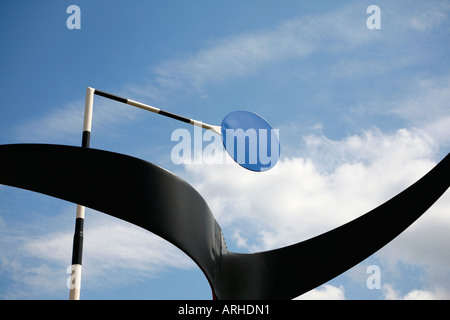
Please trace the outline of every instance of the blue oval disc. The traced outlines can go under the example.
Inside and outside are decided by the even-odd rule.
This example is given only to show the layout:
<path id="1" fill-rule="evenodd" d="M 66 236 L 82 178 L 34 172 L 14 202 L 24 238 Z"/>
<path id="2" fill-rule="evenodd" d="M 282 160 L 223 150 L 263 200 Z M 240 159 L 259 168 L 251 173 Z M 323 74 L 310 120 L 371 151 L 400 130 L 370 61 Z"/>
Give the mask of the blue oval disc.
<path id="1" fill-rule="evenodd" d="M 230 155 L 238 164 L 247 169 L 259 172 L 271 169 L 278 161 L 280 153 L 280 147 L 279 143 L 278 130 L 273 129 L 263 118 L 253 112 L 245 111 L 235 111 L 228 114 L 223 120 L 221 127 L 222 138 L 224 147 Z"/>

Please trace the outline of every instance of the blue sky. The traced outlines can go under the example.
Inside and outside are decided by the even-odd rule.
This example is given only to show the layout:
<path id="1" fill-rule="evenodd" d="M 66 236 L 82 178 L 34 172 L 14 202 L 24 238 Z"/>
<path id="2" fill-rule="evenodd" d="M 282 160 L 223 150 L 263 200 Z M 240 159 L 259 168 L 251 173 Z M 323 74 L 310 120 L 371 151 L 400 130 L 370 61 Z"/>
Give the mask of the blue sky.
<path id="1" fill-rule="evenodd" d="M 170 154 L 177 143 L 170 138 L 175 129 L 185 129 L 194 134 L 194 127 L 95 96 L 91 147 L 123 153 L 145 159 L 170 170 L 192 184 L 206 200 L 224 232 L 230 251 L 252 252 L 280 247 L 310 238 L 353 219 L 384 202 L 420 178 L 450 151 L 450 30 L 448 1 L 221 1 L 2 1 L 0 5 L 0 71 L 0 144 L 32 142 L 80 145 L 86 87 L 90 86 L 218 126 L 227 113 L 243 109 L 259 113 L 280 132 L 281 154 L 279 165 L 265 174 L 250 173 L 235 164 L 214 162 L 175 165 Z M 211 299 L 211 290 L 201 271 L 181 251 L 149 232 L 87 208 L 81 299 Z M 68 299 L 66 283 L 71 256 L 76 205 L 24 190 L 0 186 L 0 299 Z M 450 199 L 448 191 L 429 211 L 400 236 L 364 262 L 302 297 L 322 299 L 450 299 Z M 81 29 L 68 30 L 66 7 L 74 4 L 81 8 Z M 381 30 L 367 29 L 367 8 L 374 3 L 381 9 Z M 380 266 L 381 288 L 370 290 L 366 284 L 369 265 Z"/>

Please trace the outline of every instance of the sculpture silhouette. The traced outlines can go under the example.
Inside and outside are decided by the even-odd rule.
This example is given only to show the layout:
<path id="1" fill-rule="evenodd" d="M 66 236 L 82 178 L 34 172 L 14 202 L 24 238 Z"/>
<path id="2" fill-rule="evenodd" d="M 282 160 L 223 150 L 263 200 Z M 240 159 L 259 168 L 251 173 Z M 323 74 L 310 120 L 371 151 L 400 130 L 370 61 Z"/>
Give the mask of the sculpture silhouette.
<path id="1" fill-rule="evenodd" d="M 250 254 L 235 253 L 227 250 L 221 229 L 201 195 L 186 182 L 164 169 L 143 160 L 125 155 L 94 149 L 57 145 L 30 144 L 0 145 L 0 183 L 38 192 L 89 207 L 139 226 L 160 236 L 175 245 L 195 261 L 208 279 L 215 298 L 222 299 L 292 299 L 330 280 L 370 256 L 397 236 L 418 218 L 448 189 L 450 182 L 450 153 L 422 178 L 404 191 L 378 207 L 354 220 L 328 232 L 302 242 L 278 249 Z"/>

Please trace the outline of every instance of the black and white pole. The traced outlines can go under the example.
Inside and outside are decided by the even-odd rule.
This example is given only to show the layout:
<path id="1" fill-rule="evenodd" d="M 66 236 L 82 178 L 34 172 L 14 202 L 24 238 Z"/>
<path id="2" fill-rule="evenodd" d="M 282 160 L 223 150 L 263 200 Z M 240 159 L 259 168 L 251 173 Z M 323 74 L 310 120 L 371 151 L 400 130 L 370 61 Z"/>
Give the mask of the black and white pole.
<path id="1" fill-rule="evenodd" d="M 75 229 L 73 241 L 72 262 L 71 271 L 70 300 L 80 300 L 81 278 L 82 264 L 83 242 L 83 233 L 84 225 L 85 207 L 77 204 L 76 215 Z M 82 147 L 89 148 L 90 144 L 90 137 L 92 121 L 94 89 L 89 87 L 87 89 L 85 107 L 82 141 Z"/>
<path id="2" fill-rule="evenodd" d="M 219 126 L 212 125 L 205 123 L 192 119 L 166 111 L 137 101 L 121 97 L 108 93 L 95 89 L 94 94 L 113 100 L 136 107 L 159 114 L 176 120 L 180 121 L 212 131 L 221 136 L 221 127 Z"/>
<path id="3" fill-rule="evenodd" d="M 259 172 L 266 171 L 272 168 L 279 161 L 280 150 L 278 134 L 262 117 L 252 112 L 241 110 L 229 113 L 223 120 L 221 126 L 212 125 L 169 112 L 163 110 L 140 102 L 118 96 L 95 89 L 94 94 L 155 113 L 196 126 L 209 130 L 221 136 L 223 144 L 228 153 L 236 163 L 248 170 Z M 238 140 L 236 144 L 234 140 Z M 270 133 L 270 138 L 267 137 Z"/>

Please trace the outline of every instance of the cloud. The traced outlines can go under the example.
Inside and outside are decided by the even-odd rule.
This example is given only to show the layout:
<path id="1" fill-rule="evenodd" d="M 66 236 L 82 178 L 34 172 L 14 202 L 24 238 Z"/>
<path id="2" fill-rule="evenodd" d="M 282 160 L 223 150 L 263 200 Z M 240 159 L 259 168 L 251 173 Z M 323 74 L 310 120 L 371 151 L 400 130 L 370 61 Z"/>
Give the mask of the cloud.
<path id="1" fill-rule="evenodd" d="M 379 74 L 391 74 L 402 68 L 410 67 L 430 57 L 428 53 L 422 50 L 409 50 L 407 55 L 399 54 L 399 39 L 409 39 L 406 35 L 421 30 L 428 32 L 444 23 L 449 9 L 445 2 L 435 2 L 428 4 L 417 2 L 395 4 L 388 2 L 380 4 L 382 10 L 383 20 L 390 23 L 386 28 L 389 32 L 374 32 L 367 29 L 365 22 L 367 6 L 355 2 L 329 13 L 313 15 L 305 15 L 283 21 L 272 27 L 245 32 L 214 41 L 196 52 L 184 54 L 182 58 L 162 60 L 155 66 L 147 84 L 124 84 L 121 90 L 131 94 L 137 98 L 151 96 L 154 101 L 162 97 L 173 97 L 184 91 L 203 92 L 206 86 L 219 83 L 232 78 L 243 78 L 260 74 L 267 68 L 287 62 L 281 70 L 289 70 L 298 65 L 297 77 L 307 74 L 303 80 L 311 82 L 310 72 L 325 72 L 326 76 L 320 75 L 320 85 L 329 78 L 358 78 Z M 38 141 L 53 141 L 55 137 L 70 138 L 73 143 L 78 142 L 83 120 L 84 100 L 68 103 L 60 109 L 55 108 L 52 113 L 44 115 L 39 119 L 27 121 L 18 126 L 16 131 L 19 139 L 27 142 Z M 418 119 L 428 109 L 423 106 L 434 106 L 434 102 L 448 102 L 448 86 L 443 85 L 440 89 L 436 89 L 435 99 L 425 101 L 412 97 L 408 109 L 389 104 L 386 109 L 378 103 L 376 107 L 370 106 L 359 106 L 353 109 L 375 110 L 379 112 L 388 112 Z M 135 118 L 132 111 L 122 112 L 125 107 L 106 101 L 95 102 L 94 124 L 99 127 L 116 125 Z M 309 58 L 314 58 L 317 53 L 330 56 L 321 67 L 316 63 L 304 62 Z M 383 45 L 382 60 L 378 51 L 372 48 Z M 345 52 L 345 58 L 338 54 Z M 106 108 L 100 107 L 103 102 Z M 373 53 L 368 55 L 363 52 Z"/>
<path id="2" fill-rule="evenodd" d="M 177 248 L 161 238 L 147 231 L 122 221 L 108 217 L 102 214 L 97 216 L 90 214 L 88 228 L 84 231 L 89 240 L 85 246 L 85 263 L 83 267 L 86 272 L 86 283 L 91 282 L 91 286 L 116 286 L 149 279 L 171 269 L 190 269 L 195 268 L 195 263 Z"/>
<path id="3" fill-rule="evenodd" d="M 336 287 L 328 284 L 326 284 L 322 286 L 314 289 L 296 298 L 296 300 L 345 300 L 345 291 L 343 287 L 343 286 Z"/>
<path id="4" fill-rule="evenodd" d="M 240 243 L 251 243 L 260 249 L 267 249 L 290 244 L 323 232 L 351 220 L 375 207 L 404 189 L 432 168 L 434 163 L 430 158 L 435 150 L 433 144 L 423 131 L 402 129 L 391 135 L 384 134 L 377 129 L 363 131 L 362 135 L 353 135 L 338 141 L 331 140 L 321 135 L 305 136 L 307 156 L 286 158 L 281 159 L 275 171 L 261 174 L 246 171 L 235 165 L 186 165 L 187 177 L 205 198 L 210 205 L 219 222 L 238 231 Z M 249 241 L 248 234 L 252 234 L 254 241 Z"/>
<path id="5" fill-rule="evenodd" d="M 448 298 L 450 295 L 450 288 L 446 288 L 444 284 L 449 283 L 449 276 L 450 254 L 447 248 L 449 242 L 450 220 L 449 212 L 450 204 L 450 195 L 448 190 L 420 219 L 406 230 L 387 246 L 374 255 L 379 258 L 383 267 L 382 272 L 386 274 L 390 274 L 393 279 L 397 280 L 402 278 L 402 274 L 398 274 L 397 269 L 399 263 L 421 269 L 419 281 L 427 291 L 446 292 Z M 418 290 L 424 290 L 420 288 L 415 288 Z"/>
<path id="6" fill-rule="evenodd" d="M 446 76 L 433 78 L 424 77 L 417 78 L 410 81 L 407 98 L 402 97 L 393 101 L 388 104 L 387 109 L 391 112 L 400 116 L 404 119 L 420 124 L 431 123 L 435 124 L 436 121 L 448 121 L 448 119 L 442 119 L 442 117 L 448 117 L 448 111 L 450 107 L 450 77 Z"/>
<path id="7" fill-rule="evenodd" d="M 303 156 L 282 158 L 274 172 L 260 173 L 248 172 L 236 165 L 185 165 L 185 177 L 204 197 L 223 230 L 229 249 L 233 251 L 252 252 L 277 248 L 305 240 L 339 226 L 371 210 L 394 196 L 419 179 L 436 164 L 438 149 L 436 142 L 424 130 L 416 128 L 400 129 L 391 133 L 383 133 L 379 129 L 374 128 L 334 141 L 321 134 L 312 134 L 304 137 L 306 144 Z M 450 260 L 445 244 L 450 242 L 449 196 L 448 191 L 429 211 L 401 235 L 376 254 L 377 258 L 383 261 L 382 271 L 388 268 L 395 268 L 398 262 L 422 267 L 424 271 L 421 277 L 424 286 L 434 287 L 439 283 L 450 283 L 448 268 Z M 419 297 L 423 292 L 412 292 L 410 297 Z"/>
<path id="8" fill-rule="evenodd" d="M 42 116 L 38 119 L 28 120 L 16 126 L 15 131 L 19 140 L 29 142 L 38 141 L 42 142 L 56 137 L 61 138 L 61 137 L 66 139 L 77 133 L 81 135 L 83 127 L 83 117 L 84 107 L 81 102 L 76 102 L 72 103 L 69 103 L 63 108 L 53 110 L 52 112 Z"/>
<path id="9" fill-rule="evenodd" d="M 208 46 L 182 58 L 168 59 L 161 62 L 153 69 L 154 77 L 153 84 L 142 86 L 138 91 L 143 94 L 147 91 L 157 95 L 162 95 L 164 91 L 203 91 L 206 86 L 212 83 L 220 83 L 224 80 L 236 77 L 249 77 L 260 73 L 265 68 L 285 62 L 299 61 L 303 61 L 318 54 L 330 54 L 334 56 L 342 51 L 351 56 L 351 60 L 339 60 L 332 66 L 326 65 L 326 77 L 359 77 L 374 74 L 382 74 L 410 66 L 424 59 L 425 53 L 419 50 L 409 51 L 407 55 L 398 55 L 398 49 L 408 43 L 407 39 L 419 31 L 428 32 L 446 22 L 446 17 L 450 7 L 444 2 L 435 2 L 428 4 L 418 1 L 406 3 L 380 2 L 382 14 L 382 27 L 383 32 L 368 30 L 365 22 L 367 5 L 355 2 L 328 13 L 302 16 L 283 21 L 272 27 L 249 31 L 211 42 Z M 360 51 L 352 57 L 355 48 L 364 50 L 362 55 Z M 303 71 L 309 70 L 308 64 L 302 64 Z"/>
<path id="10" fill-rule="evenodd" d="M 255 73 L 261 66 L 291 57 L 305 57 L 316 49 L 310 41 L 301 41 L 300 30 L 295 30 L 296 24 L 291 22 L 279 27 L 273 31 L 260 31 L 247 34 L 242 34 L 222 41 L 208 48 L 201 50 L 195 54 L 185 59 L 164 61 L 155 70 L 158 84 L 164 87 L 179 89 L 186 84 L 198 90 L 209 82 L 217 82 L 225 78 L 233 76 L 244 76 Z"/>
<path id="11" fill-rule="evenodd" d="M 332 13 L 310 16 L 304 16 L 284 21 L 273 27 L 242 33 L 213 42 L 208 46 L 186 57 L 179 59 L 170 59 L 163 61 L 154 68 L 155 82 L 140 92 L 148 90 L 154 93 L 162 90 L 189 90 L 202 91 L 205 86 L 211 83 L 219 83 L 225 79 L 233 77 L 246 77 L 257 74 L 265 67 L 285 61 L 304 59 L 319 51 L 328 51 L 341 50 L 359 46 L 374 40 L 368 34 L 365 25 L 357 16 L 365 15 L 365 8 L 353 4 L 344 7 Z"/>
<path id="12" fill-rule="evenodd" d="M 336 227 L 361 215 L 401 191 L 428 171 L 436 163 L 438 146 L 449 142 L 449 77 L 431 79 L 413 79 L 404 86 L 411 89 L 395 101 L 372 99 L 361 107 L 364 116 L 383 113 L 397 116 L 416 124 L 416 128 L 401 129 L 388 133 L 373 128 L 336 140 L 319 133 L 303 136 L 305 146 L 300 154 L 285 156 L 274 170 L 263 174 L 250 173 L 235 165 L 186 165 L 183 174 L 206 199 L 224 230 L 227 240 L 240 251 L 256 251 L 274 248 L 298 242 Z M 387 64 L 371 56 L 369 60 L 354 59 L 330 61 L 330 74 L 336 78 L 358 78 L 374 72 L 383 74 L 416 64 L 424 59 L 421 51 L 406 57 L 395 51 L 398 39 L 407 39 L 411 32 L 428 33 L 444 23 L 449 7 L 443 2 L 428 4 L 418 1 L 399 4 L 381 3 L 383 33 L 375 33 L 365 28 L 366 6 L 354 3 L 327 14 L 301 17 L 282 22 L 272 28 L 251 31 L 221 39 L 198 51 L 177 59 L 168 59 L 156 65 L 150 86 L 136 85 L 124 88 L 138 94 L 160 96 L 186 90 L 202 91 L 211 83 L 216 84 L 228 79 L 247 77 L 260 74 L 268 67 L 291 61 L 300 61 L 302 70 L 310 69 L 306 60 L 318 53 L 323 54 L 344 52 L 351 55 L 354 49 L 370 50 L 376 53 L 389 46 L 394 55 L 386 55 Z M 93 286 L 115 285 L 118 279 L 137 281 L 137 277 L 148 278 L 169 268 L 189 268 L 193 265 L 181 254 L 158 238 L 124 224 L 97 217 L 90 222 L 90 240 L 85 247 L 86 261 L 84 274 Z M 379 257 L 392 267 L 398 260 L 410 264 L 429 265 L 423 282 L 433 288 L 439 283 L 450 283 L 448 276 L 449 259 L 445 245 L 449 240 L 450 222 L 448 216 L 449 200 L 448 192 L 433 208 L 401 236 L 385 248 Z M 49 283 L 58 276 L 65 291 L 66 268 L 71 249 L 72 228 L 66 233 L 54 229 L 44 236 L 7 238 L 3 243 L 2 270 L 11 270 L 14 279 L 38 292 L 42 283 Z M 73 144 L 80 143 L 83 120 L 84 100 L 69 103 L 40 118 L 20 124 L 15 130 L 19 139 L 28 142 L 52 142 L 67 138 Z M 95 103 L 94 127 L 104 130 L 120 123 L 128 123 L 137 118 L 124 106 L 104 100 Z M 403 295 L 386 286 L 386 297 L 413 297 L 438 296 L 439 290 L 415 289 Z M 325 286 L 310 293 L 311 297 L 345 297 L 343 287 Z M 26 256 L 30 259 L 45 259 L 31 268 L 21 259 Z M 8 244 L 15 242 L 18 256 L 8 250 Z M 16 288 L 17 297 L 28 294 Z M 0 219 L 0 228 L 5 229 L 5 222 Z"/>
<path id="13" fill-rule="evenodd" d="M 85 104 L 84 100 L 67 103 L 60 108 L 54 108 L 49 112 L 39 117 L 25 121 L 16 125 L 14 129 L 16 138 L 21 141 L 47 143 L 61 143 L 61 141 L 70 141 L 70 143 L 76 145 L 81 143 L 81 137 L 83 129 Z M 113 101 L 94 96 L 93 130 L 102 133 L 120 125 L 126 124 L 137 118 L 137 114 L 134 108 L 128 107 Z"/>
<path id="14" fill-rule="evenodd" d="M 415 128 L 401 129 L 389 134 L 374 128 L 334 141 L 320 133 L 305 136 L 304 157 L 283 158 L 274 170 L 263 173 L 248 172 L 234 164 L 216 164 L 186 165 L 184 175 L 205 198 L 222 227 L 229 246 L 245 252 L 271 249 L 295 243 L 329 230 L 357 217 L 384 202 L 414 182 L 434 166 L 436 159 L 436 142 L 425 131 Z M 86 228 L 86 235 L 90 240 L 86 244 L 83 276 L 87 278 L 86 283 L 93 289 L 148 279 L 166 270 L 177 268 L 194 268 L 194 264 L 179 251 L 159 238 L 125 223 L 88 211 L 89 223 Z M 8 270 L 16 281 L 28 289 L 16 289 L 2 296 L 18 298 L 40 291 L 39 287 L 45 284 L 48 291 L 65 291 L 66 270 L 70 257 L 73 228 L 61 230 L 54 221 L 54 227 L 43 236 L 13 236 L 8 234 L 2 242 L 2 270 Z M 376 255 L 387 265 L 393 267 L 399 260 L 411 265 L 428 266 L 423 277 L 424 287 L 411 292 L 407 297 L 424 297 L 437 290 L 425 290 L 426 286 L 437 289 L 437 283 L 449 283 L 448 270 L 450 259 L 445 244 L 450 242 L 449 198 L 447 193 L 422 217 L 406 231 Z M 325 287 L 312 293 L 310 297 L 323 296 L 344 297 L 343 287 Z M 1 230 L 8 230 L 5 221 L 0 218 Z M 386 289 L 386 297 L 392 297 L 393 293 Z"/>
<path id="15" fill-rule="evenodd" d="M 125 222 L 88 209 L 86 213 L 86 223 L 84 233 L 85 239 L 83 251 L 83 281 L 82 285 L 85 290 L 101 292 L 107 288 L 113 287 L 128 286 L 134 283 L 139 283 L 158 276 L 170 270 L 179 269 L 185 270 L 195 268 L 194 262 L 178 249 L 156 235 Z M 25 299 L 38 296 L 43 299 L 59 297 L 68 298 L 68 290 L 66 283 L 69 276 L 66 269 L 70 266 L 73 232 L 73 223 L 67 224 L 68 219 L 76 214 L 73 205 L 63 210 L 61 214 L 55 217 L 46 218 L 40 223 L 33 226 L 34 233 L 25 225 L 23 230 L 19 229 L 8 231 L 9 227 L 3 222 L 2 231 L 3 237 L 0 248 L 1 256 L 0 282 L 3 276 L 14 280 L 1 285 L 0 296 L 4 299 Z M 46 230 L 43 234 L 40 230 Z"/>
<path id="16" fill-rule="evenodd" d="M 386 284 L 382 286 L 383 298 L 387 300 L 446 300 L 450 299 L 450 290 L 438 287 L 431 290 L 424 290 L 414 289 L 407 293 L 408 294 L 403 295 L 390 284 Z"/>
<path id="17" fill-rule="evenodd" d="M 445 2 L 432 3 L 423 4 L 419 9 L 414 10 L 414 15 L 410 18 L 408 26 L 420 32 L 430 31 L 435 28 L 443 22 L 447 20 L 448 14 L 447 12 L 450 8 L 450 6 Z"/>

